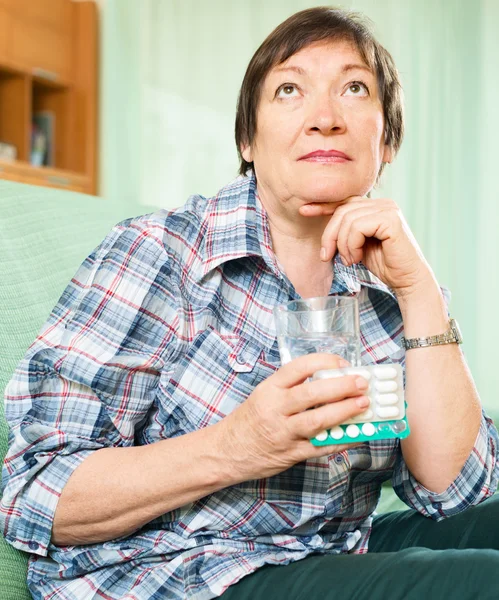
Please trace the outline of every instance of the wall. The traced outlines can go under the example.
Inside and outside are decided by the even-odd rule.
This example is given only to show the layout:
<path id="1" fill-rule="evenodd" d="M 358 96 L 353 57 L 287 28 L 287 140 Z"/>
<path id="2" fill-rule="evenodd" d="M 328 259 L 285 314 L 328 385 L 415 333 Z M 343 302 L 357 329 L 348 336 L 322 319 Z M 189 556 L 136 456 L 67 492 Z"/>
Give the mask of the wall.
<path id="1" fill-rule="evenodd" d="M 499 327 L 492 309 L 498 292 L 495 271 L 498 253 L 499 200 L 497 190 L 498 88 L 499 52 L 494 23 L 499 22 L 499 4 L 493 0 L 439 0 L 349 0 L 342 6 L 363 11 L 375 22 L 375 33 L 391 52 L 400 71 L 406 95 L 407 132 L 402 149 L 394 164 L 387 169 L 382 185 L 375 195 L 393 197 L 399 204 L 440 282 L 453 290 L 451 313 L 460 321 L 465 338 L 464 350 L 485 403 L 494 410 L 499 371 L 495 366 L 495 341 L 499 336 Z M 214 0 L 208 5 L 195 0 L 106 0 L 103 12 L 104 53 L 102 170 L 104 192 L 134 206 L 139 199 L 142 204 L 169 207 L 181 205 L 192 192 L 210 195 L 235 176 L 238 164 L 233 138 L 233 124 L 238 90 L 249 58 L 270 30 L 293 12 L 317 4 L 300 0 L 264 1 Z"/>

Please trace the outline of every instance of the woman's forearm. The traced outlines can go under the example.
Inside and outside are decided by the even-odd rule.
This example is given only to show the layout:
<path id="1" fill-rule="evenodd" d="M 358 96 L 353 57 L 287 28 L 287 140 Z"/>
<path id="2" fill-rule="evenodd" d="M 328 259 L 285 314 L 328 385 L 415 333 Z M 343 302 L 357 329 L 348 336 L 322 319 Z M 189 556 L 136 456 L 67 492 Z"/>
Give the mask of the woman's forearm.
<path id="1" fill-rule="evenodd" d="M 459 345 L 449 344 L 408 350 L 406 356 L 406 396 L 411 435 L 400 443 L 404 459 L 410 471 L 423 486 L 434 492 L 442 492 L 452 483 L 461 470 L 473 447 L 480 426 L 481 414 L 480 400 L 470 372 Z M 431 336 L 445 332 L 448 328 L 448 316 L 438 283 L 429 281 L 420 291 L 399 300 L 406 338 Z"/>
<path id="2" fill-rule="evenodd" d="M 154 518 L 187 504 L 234 483 L 231 478 L 219 441 L 219 429 L 218 424 L 207 428 L 175 438 L 143 446 L 120 448 L 107 448 L 98 450 L 84 461 L 70 477 L 60 496 L 53 523 L 52 542 L 57 545 L 78 545 L 102 542 L 132 533 Z"/>

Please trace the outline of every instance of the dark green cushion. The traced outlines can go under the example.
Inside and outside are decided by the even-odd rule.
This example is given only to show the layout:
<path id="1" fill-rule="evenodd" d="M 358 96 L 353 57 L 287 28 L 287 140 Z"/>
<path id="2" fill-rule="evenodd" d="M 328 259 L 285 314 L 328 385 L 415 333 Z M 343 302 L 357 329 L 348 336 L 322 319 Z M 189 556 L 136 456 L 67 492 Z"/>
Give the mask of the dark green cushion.
<path id="1" fill-rule="evenodd" d="M 2 399 L 4 389 L 16 366 L 36 336 L 65 287 L 83 260 L 117 222 L 141 212 L 151 212 L 137 207 L 132 210 L 117 206 L 103 199 L 69 192 L 0 181 L 0 392 Z M 29 600 L 31 596 L 26 585 L 27 555 L 14 549 L 0 535 L 0 600 Z M 7 446 L 7 428 L 4 418 L 3 400 L 0 404 L 0 460 L 4 458 Z"/>

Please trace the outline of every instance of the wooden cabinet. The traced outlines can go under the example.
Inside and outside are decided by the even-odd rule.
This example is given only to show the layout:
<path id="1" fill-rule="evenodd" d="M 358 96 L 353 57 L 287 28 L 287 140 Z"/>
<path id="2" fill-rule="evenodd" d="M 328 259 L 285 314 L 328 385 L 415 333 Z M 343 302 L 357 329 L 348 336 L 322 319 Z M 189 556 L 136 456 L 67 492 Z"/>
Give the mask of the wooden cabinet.
<path id="1" fill-rule="evenodd" d="M 10 14 L 2 4 L 0 4 L 0 61 L 4 61 L 8 59 L 8 54 L 10 43 L 11 19 Z"/>
<path id="2" fill-rule="evenodd" d="M 15 0 L 14 2 L 10 2 L 16 12 L 26 20 L 30 20 L 38 24 L 46 26 L 63 33 L 68 33 L 71 25 L 71 3 L 67 0 Z"/>
<path id="3" fill-rule="evenodd" d="M 0 141 L 15 145 L 19 164 L 6 163 L 0 159 L 0 178 L 21 179 L 27 183 L 35 183 L 96 193 L 97 95 L 97 8 L 94 1 L 50 0 L 0 0 Z M 54 126 L 50 167 L 30 168 L 32 119 L 34 114 L 49 114 Z"/>
<path id="4" fill-rule="evenodd" d="M 69 171 L 44 167 L 35 167 L 24 161 L 9 162 L 0 160 L 0 178 L 8 180 L 46 187 L 53 187 L 75 191 L 84 192 L 88 192 L 89 184 L 89 177 Z"/>
<path id="5" fill-rule="evenodd" d="M 71 42 L 68 33 L 60 32 L 35 21 L 25 20 L 18 16 L 14 15 L 12 21 L 10 58 L 16 63 L 35 74 L 41 75 L 52 80 L 69 80 L 71 67 Z"/>

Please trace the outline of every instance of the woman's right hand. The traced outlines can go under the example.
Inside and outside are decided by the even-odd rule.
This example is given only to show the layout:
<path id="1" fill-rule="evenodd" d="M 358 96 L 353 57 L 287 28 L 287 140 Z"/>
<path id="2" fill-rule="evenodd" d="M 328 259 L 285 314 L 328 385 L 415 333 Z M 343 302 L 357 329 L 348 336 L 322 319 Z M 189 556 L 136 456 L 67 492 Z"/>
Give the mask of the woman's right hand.
<path id="1" fill-rule="evenodd" d="M 356 444 L 331 445 L 316 447 L 309 441 L 321 431 L 331 428 L 365 411 L 369 400 L 363 395 L 368 387 L 367 381 L 359 376 L 353 375 L 307 382 L 308 378 L 321 369 L 334 369 L 340 367 L 341 356 L 319 353 L 300 357 L 285 365 L 256 387 L 244 403 L 217 424 L 224 453 L 228 458 L 231 476 L 241 482 L 249 480 L 270 477 L 302 461 L 339 452 Z"/>

